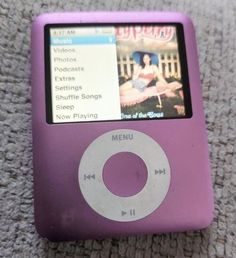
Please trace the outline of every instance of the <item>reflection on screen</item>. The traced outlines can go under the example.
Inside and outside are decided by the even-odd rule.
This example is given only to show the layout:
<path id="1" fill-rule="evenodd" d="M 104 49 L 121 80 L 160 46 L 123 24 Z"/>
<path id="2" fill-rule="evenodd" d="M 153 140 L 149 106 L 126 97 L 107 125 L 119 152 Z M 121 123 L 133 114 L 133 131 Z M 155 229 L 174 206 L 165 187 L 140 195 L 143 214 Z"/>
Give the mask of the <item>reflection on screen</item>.
<path id="1" fill-rule="evenodd" d="M 52 117 L 52 123 L 93 121 L 150 119 L 184 117 L 185 113 L 184 97 L 182 83 L 176 26 L 149 26 L 106 26 L 61 27 L 50 28 L 50 54 Z"/>

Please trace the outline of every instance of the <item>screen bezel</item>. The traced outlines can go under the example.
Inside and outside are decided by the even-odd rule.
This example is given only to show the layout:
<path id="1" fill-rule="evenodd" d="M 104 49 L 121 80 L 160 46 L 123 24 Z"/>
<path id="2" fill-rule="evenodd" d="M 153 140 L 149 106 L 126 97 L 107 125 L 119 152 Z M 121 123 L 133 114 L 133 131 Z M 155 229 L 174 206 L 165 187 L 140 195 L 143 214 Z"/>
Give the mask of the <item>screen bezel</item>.
<path id="1" fill-rule="evenodd" d="M 63 124 L 80 123 L 109 122 L 114 122 L 137 121 L 169 120 L 180 119 L 190 119 L 192 116 L 192 109 L 190 88 L 188 68 L 188 64 L 187 60 L 185 39 L 184 32 L 183 24 L 170 22 L 171 23 L 153 22 L 141 22 L 117 23 L 68 23 L 46 24 L 44 27 L 44 56 L 45 78 L 45 93 L 46 115 L 46 122 L 49 124 Z M 53 28 L 87 27 L 100 26 L 148 26 L 175 26 L 176 30 L 179 58 L 180 58 L 181 76 L 183 87 L 184 102 L 185 110 L 185 116 L 167 117 L 151 118 L 125 119 L 105 120 L 87 121 L 57 122 L 53 122 L 52 105 L 51 79 L 50 39 L 50 29 Z"/>

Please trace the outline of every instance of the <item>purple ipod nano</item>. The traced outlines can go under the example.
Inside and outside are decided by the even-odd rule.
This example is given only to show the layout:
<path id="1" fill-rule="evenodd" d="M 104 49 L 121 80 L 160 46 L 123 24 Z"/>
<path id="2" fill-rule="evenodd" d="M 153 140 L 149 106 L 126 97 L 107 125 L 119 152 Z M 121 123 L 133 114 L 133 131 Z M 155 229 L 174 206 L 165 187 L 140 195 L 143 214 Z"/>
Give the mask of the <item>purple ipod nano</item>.
<path id="1" fill-rule="evenodd" d="M 98 12 L 96 13 L 57 13 L 40 15 L 34 22 L 32 28 L 32 95 L 34 188 L 35 225 L 39 234 L 53 241 L 114 237 L 122 235 L 147 234 L 191 230 L 205 228 L 210 224 L 213 218 L 213 199 L 208 150 L 200 83 L 197 51 L 193 25 L 189 18 L 180 13 L 158 12 Z"/>

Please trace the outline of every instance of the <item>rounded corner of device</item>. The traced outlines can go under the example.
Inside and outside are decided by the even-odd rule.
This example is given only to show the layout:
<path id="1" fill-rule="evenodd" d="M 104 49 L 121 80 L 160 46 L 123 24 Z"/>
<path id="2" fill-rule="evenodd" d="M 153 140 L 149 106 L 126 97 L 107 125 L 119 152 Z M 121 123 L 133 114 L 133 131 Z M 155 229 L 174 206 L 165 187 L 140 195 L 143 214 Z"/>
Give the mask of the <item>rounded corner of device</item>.
<path id="1" fill-rule="evenodd" d="M 199 214 L 198 213 L 198 218 L 193 219 L 195 220 L 195 227 L 192 228 L 198 230 L 203 230 L 209 227 L 212 223 L 214 219 L 214 208 L 213 205 L 211 208 L 209 204 L 209 209 L 204 212 L 203 212 Z"/>
<path id="2" fill-rule="evenodd" d="M 44 231 L 40 225 L 39 221 L 38 223 L 36 216 L 34 220 L 35 222 L 35 228 L 38 235 L 42 238 L 47 238 L 47 236 L 45 235 L 47 235 Z"/>
<path id="3" fill-rule="evenodd" d="M 177 13 L 179 16 L 180 21 L 182 21 L 184 23 L 190 23 L 192 26 L 193 22 L 192 19 L 187 13 L 183 12 L 179 12 Z"/>
<path id="4" fill-rule="evenodd" d="M 200 225 L 200 229 L 205 229 L 209 227 L 212 223 L 214 219 L 214 215 L 213 212 L 209 212 L 208 214 L 204 214 L 206 215 L 202 217 L 201 220 Z"/>
<path id="5" fill-rule="evenodd" d="M 45 24 L 45 20 L 48 15 L 49 14 L 44 13 L 46 14 L 41 14 L 37 16 L 33 19 L 32 26 L 32 30 L 34 27 L 38 27 L 40 24 L 41 26 Z"/>
<path id="6" fill-rule="evenodd" d="M 35 225 L 36 231 L 39 236 L 39 237 L 51 242 L 57 242 L 61 241 L 61 239 L 57 239 L 57 237 L 55 237 L 55 233 L 50 232 L 50 227 L 46 227 L 46 224 L 45 227 L 41 225 L 40 224 L 37 220 L 36 218 L 35 220 Z"/>

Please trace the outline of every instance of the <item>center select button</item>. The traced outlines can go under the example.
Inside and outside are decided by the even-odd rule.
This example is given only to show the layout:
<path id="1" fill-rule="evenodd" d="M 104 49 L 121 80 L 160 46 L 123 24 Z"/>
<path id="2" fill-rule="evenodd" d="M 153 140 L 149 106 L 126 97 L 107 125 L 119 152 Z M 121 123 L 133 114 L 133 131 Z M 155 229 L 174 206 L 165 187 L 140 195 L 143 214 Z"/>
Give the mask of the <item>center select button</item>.
<path id="1" fill-rule="evenodd" d="M 108 159 L 103 168 L 103 180 L 107 188 L 114 194 L 122 197 L 126 197 L 134 195 L 138 193 L 145 186 L 147 179 L 147 170 L 146 166 L 144 162 L 140 157 L 133 153 L 129 152 L 121 152 L 114 155 Z"/>
<path id="2" fill-rule="evenodd" d="M 168 191 L 170 183 L 170 169 L 168 160 L 162 148 L 149 136 L 143 133 L 133 130 L 125 129 L 121 129 L 108 132 L 98 137 L 88 146 L 83 155 L 80 162 L 78 174 L 79 183 L 81 191 L 86 201 L 92 209 L 101 215 L 109 219 L 117 221 L 134 221 L 145 217 L 158 208 L 164 199 Z M 107 161 L 114 155 L 121 153 L 131 153 L 138 156 L 143 161 L 146 168 L 147 174 L 146 183 L 144 186 L 140 185 L 136 192 L 132 192 L 123 197 L 122 191 L 117 193 L 112 186 L 110 191 L 110 184 L 103 180 L 103 169 Z M 112 173 L 122 174 L 117 167 Z M 128 164 L 128 159 L 125 161 L 119 157 L 121 163 Z M 142 172 L 145 168 L 141 168 Z M 115 179 L 110 178 L 111 181 Z M 107 177 L 105 172 L 104 176 Z"/>

